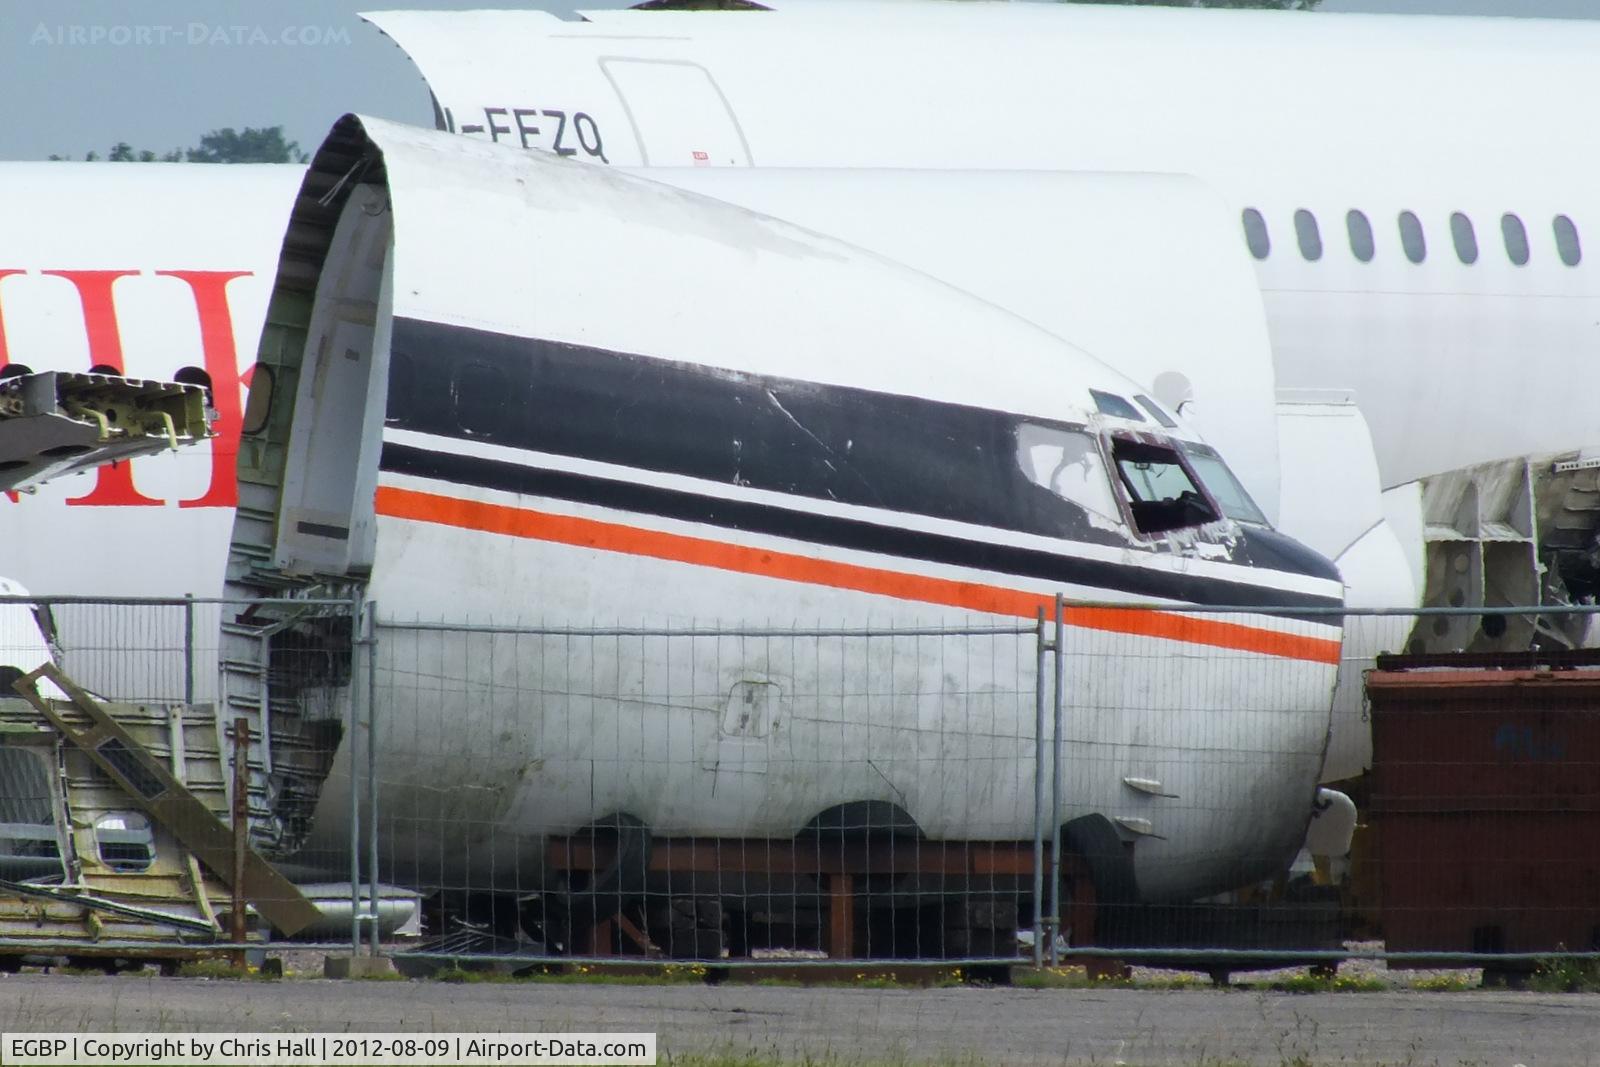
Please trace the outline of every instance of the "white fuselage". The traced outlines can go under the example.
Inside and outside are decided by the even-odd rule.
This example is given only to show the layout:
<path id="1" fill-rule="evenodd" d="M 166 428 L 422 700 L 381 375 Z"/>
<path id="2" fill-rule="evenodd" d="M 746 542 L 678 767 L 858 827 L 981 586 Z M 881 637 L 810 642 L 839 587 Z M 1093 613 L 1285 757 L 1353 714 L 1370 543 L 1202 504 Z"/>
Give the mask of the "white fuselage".
<path id="1" fill-rule="evenodd" d="M 1556 216 L 1565 216 L 1600 252 L 1600 154 L 1580 103 L 1600 93 L 1600 29 L 1580 22 L 1102 8 L 1082 5 L 936 3 L 777 5 L 776 12 L 593 12 L 585 25 L 534 12 L 389 12 L 368 16 L 415 58 L 452 129 L 469 136 L 550 147 L 558 125 L 544 113 L 584 114 L 611 165 L 948 168 L 1162 172 L 1194 175 L 1221 192 L 1236 213 L 1261 212 L 1271 249 L 1257 264 L 1281 389 L 1353 389 L 1373 435 L 1385 489 L 1486 461 L 1596 444 L 1586 398 L 1600 385 L 1600 276 L 1591 255 L 1569 267 L 1557 249 Z M 1373 230 L 1370 262 L 1354 255 L 1345 218 L 1359 210 Z M 1453 213 L 1471 220 L 1479 255 L 1464 264 L 1451 239 Z M 1501 231 L 1505 214 L 1519 218 L 1529 246 L 1525 264 L 1513 263 Z M 1402 211 L 1416 215 L 1426 248 L 1420 264 L 1408 258 L 1400 233 Z M 1315 218 L 1322 252 L 1313 262 L 1298 247 L 1295 212 Z M 993 239 L 1003 249 L 1011 229 L 998 220 Z"/>
<path id="2" fill-rule="evenodd" d="M 1179 900 L 1249 882 L 1298 848 L 1323 751 L 1339 648 L 1337 615 L 1338 589 L 1332 565 L 1264 529 L 1248 530 L 1219 517 L 1154 535 L 1109 479 L 1102 461 L 1193 440 L 1190 430 L 1098 407 L 1142 387 L 1037 327 L 920 273 L 791 224 L 641 179 L 372 120 L 348 118 L 334 137 L 382 156 L 384 181 L 350 192 L 326 251 L 286 246 L 277 295 L 305 291 L 300 263 L 319 262 L 315 301 L 295 335 L 270 324 L 261 372 L 301 386 L 275 393 L 273 415 L 241 442 L 241 481 L 253 510 L 277 515 L 273 533 L 239 511 L 229 587 L 357 582 L 380 606 L 377 684 L 386 856 L 409 882 L 537 869 L 542 840 L 623 812 L 661 836 L 786 837 L 839 803 L 897 804 L 933 839 L 1019 839 L 1032 824 L 1035 671 L 1027 625 L 1059 589 L 1076 600 L 1165 601 L 1157 612 L 1075 608 L 1068 614 L 1065 817 L 1099 812 L 1128 828 L 1143 895 Z M 814 620 L 860 630 L 1012 625 L 1021 632 L 964 642 L 891 637 L 871 648 L 816 638 L 707 641 L 693 629 L 747 630 Z M 337 761 L 323 789 L 310 850 L 340 838 L 345 794 Z M 679 633 L 643 641 L 572 633 L 600 622 Z M 499 620 L 500 635 L 407 629 L 398 623 Z M 1190 613 L 1239 600 L 1283 604 L 1286 615 Z M 729 713 L 751 687 L 769 691 L 756 715 Z M 502 241 L 488 254 L 475 234 L 494 218 Z M 1175 783 L 1159 797 L 1130 787 L 1125 779 Z M 368 421 L 352 443 L 343 416 L 356 410 Z M 294 730 L 275 700 L 274 731 Z M 307 183 L 331 180 L 319 156 Z M 1069 460 L 1062 448 L 1101 441 Z"/>

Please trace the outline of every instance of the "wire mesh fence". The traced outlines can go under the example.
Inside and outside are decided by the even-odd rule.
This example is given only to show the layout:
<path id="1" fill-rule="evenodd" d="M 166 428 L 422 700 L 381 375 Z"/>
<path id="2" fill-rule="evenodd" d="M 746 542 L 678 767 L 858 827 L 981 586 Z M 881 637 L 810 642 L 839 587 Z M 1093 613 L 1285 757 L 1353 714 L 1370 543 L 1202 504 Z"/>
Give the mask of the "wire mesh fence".
<path id="1" fill-rule="evenodd" d="M 550 626 L 394 618 L 347 601 L 0 603 L 2 689 L 49 660 L 67 681 L 33 678 L 53 717 L 0 694 L 0 889 L 57 917 L 57 944 L 106 953 L 228 942 L 242 913 L 253 937 L 296 924 L 301 937 L 428 959 L 490 958 L 527 964 L 621 958 L 809 966 L 844 960 L 928 960 L 975 965 L 1106 957 L 1215 970 L 1374 955 L 1398 965 L 1451 960 L 1514 968 L 1551 955 L 1600 955 L 1600 657 L 1556 639 L 1583 631 L 1594 608 L 1352 613 L 1059 603 L 1033 623 L 949 622 L 927 626 Z M 161 806 L 181 791 L 216 823 L 202 842 Z M 84 740 L 105 712 L 129 753 L 120 763 Z M 37 951 L 40 943 L 0 907 L 0 951 Z M 223 848 L 238 822 L 250 849 Z"/>

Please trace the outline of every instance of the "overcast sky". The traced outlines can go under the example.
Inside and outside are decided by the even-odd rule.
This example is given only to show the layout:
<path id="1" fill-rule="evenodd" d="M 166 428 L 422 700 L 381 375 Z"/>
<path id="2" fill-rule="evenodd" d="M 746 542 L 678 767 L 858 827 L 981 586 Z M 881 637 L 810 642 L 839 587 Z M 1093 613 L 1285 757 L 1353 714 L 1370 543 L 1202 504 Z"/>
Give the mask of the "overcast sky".
<path id="1" fill-rule="evenodd" d="M 122 0 L 0 0 L 0 99 L 7 105 L 0 133 L 0 159 L 43 159 L 55 152 L 79 157 L 90 148 L 104 154 L 116 140 L 159 151 L 195 145 L 201 134 L 214 128 L 280 125 L 309 152 L 335 119 L 349 110 L 431 126 L 432 116 L 422 79 L 397 47 L 357 18 L 356 11 L 392 8 L 463 8 L 532 6 L 569 14 L 572 8 L 622 7 L 632 0 L 556 0 L 520 5 L 507 0 L 187 0 L 153 0 L 133 6 Z M 1323 11 L 1503 15 L 1586 18 L 1600 17 L 1600 0 L 1324 0 Z M 240 26 L 250 28 L 243 44 L 220 41 Z"/>

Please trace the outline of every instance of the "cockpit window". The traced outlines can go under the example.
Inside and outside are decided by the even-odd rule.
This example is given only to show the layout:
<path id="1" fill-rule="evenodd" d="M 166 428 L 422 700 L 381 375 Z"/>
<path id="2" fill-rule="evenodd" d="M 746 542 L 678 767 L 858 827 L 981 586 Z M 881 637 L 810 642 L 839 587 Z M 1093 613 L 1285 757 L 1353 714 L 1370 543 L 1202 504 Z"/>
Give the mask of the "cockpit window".
<path id="1" fill-rule="evenodd" d="M 1113 460 L 1119 478 L 1128 492 L 1134 522 L 1140 533 L 1151 534 L 1217 521 L 1220 515 L 1194 481 L 1176 449 L 1171 446 L 1118 438 L 1112 441 Z"/>
<path id="2" fill-rule="evenodd" d="M 1117 525 L 1123 523 L 1103 459 L 1094 437 L 1088 433 L 1032 423 L 1022 423 L 1017 428 L 1017 461 L 1026 478 L 1064 500 Z"/>
<path id="3" fill-rule="evenodd" d="M 1090 393 L 1100 413 L 1133 421 L 1144 422 L 1145 418 L 1133 404 L 1121 396 L 1100 390 L 1091 389 Z"/>
<path id="4" fill-rule="evenodd" d="M 1177 429 L 1177 422 L 1173 419 L 1158 405 L 1149 398 L 1143 395 L 1135 395 L 1134 400 L 1156 420 L 1159 424 L 1168 429 Z"/>
<path id="5" fill-rule="evenodd" d="M 1264 526 L 1271 525 L 1248 493 L 1219 456 L 1208 447 L 1186 442 L 1184 449 L 1193 470 L 1227 517 L 1236 521 Z"/>

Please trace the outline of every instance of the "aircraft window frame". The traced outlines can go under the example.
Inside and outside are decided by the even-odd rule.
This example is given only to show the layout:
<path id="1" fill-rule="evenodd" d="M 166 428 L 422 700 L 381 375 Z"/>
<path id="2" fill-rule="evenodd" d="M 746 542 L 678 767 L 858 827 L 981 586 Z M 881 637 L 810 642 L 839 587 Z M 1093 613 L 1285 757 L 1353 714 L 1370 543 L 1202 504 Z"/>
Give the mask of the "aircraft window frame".
<path id="1" fill-rule="evenodd" d="M 1307 262 L 1315 262 L 1321 260 L 1324 249 L 1319 227 L 1316 217 L 1310 210 L 1302 208 L 1295 211 L 1294 221 L 1297 243 L 1302 256 Z"/>
<path id="2" fill-rule="evenodd" d="M 1271 523 L 1217 451 L 1205 445 L 1183 440 L 1180 445 L 1200 483 L 1225 516 L 1235 521 L 1271 528 Z M 1207 468 L 1217 474 L 1215 479 L 1206 476 Z M 1216 482 L 1222 483 L 1220 491 Z"/>
<path id="3" fill-rule="evenodd" d="M 1419 265 L 1425 262 L 1427 255 L 1427 244 L 1425 230 L 1418 215 L 1408 209 L 1401 211 L 1397 217 L 1397 221 L 1403 252 L 1412 264 Z"/>
<path id="4" fill-rule="evenodd" d="M 148 870 L 154 864 L 156 856 L 153 822 L 146 813 L 131 811 L 111 811 L 101 815 L 92 823 L 92 832 L 97 856 L 101 864 L 114 871 L 132 873 Z"/>
<path id="5" fill-rule="evenodd" d="M 1182 529 L 1194 529 L 1223 519 L 1224 513 L 1193 469 L 1182 449 L 1172 441 L 1124 433 L 1108 434 L 1110 467 L 1114 481 L 1120 488 L 1130 526 L 1140 536 L 1151 540 Z M 1125 465 L 1160 461 L 1175 469 L 1185 478 L 1188 488 L 1174 497 L 1149 497 L 1148 492 L 1155 488 L 1146 476 L 1142 492 Z"/>
<path id="6" fill-rule="evenodd" d="M 456 365 L 451 381 L 451 413 L 457 427 L 463 432 L 476 439 L 496 440 L 507 436 L 514 425 L 516 398 L 513 394 L 514 383 L 505 369 L 490 363 L 468 358 Z M 469 381 L 469 375 L 482 376 L 487 388 L 478 388 L 476 383 Z M 493 403 L 483 403 L 488 396 L 496 399 Z M 478 421 L 478 417 L 489 412 L 491 416 Z M 490 379 L 498 382 L 498 387 Z"/>
<path id="7" fill-rule="evenodd" d="M 1531 247 L 1525 225 L 1519 216 L 1514 213 L 1508 212 L 1502 215 L 1501 224 L 1502 236 L 1508 258 L 1513 265 L 1519 267 L 1526 266 L 1531 260 Z"/>
<path id="8" fill-rule="evenodd" d="M 1167 429 L 1176 429 L 1179 425 L 1176 420 L 1150 398 L 1141 394 L 1137 394 L 1132 398 L 1136 403 L 1153 417 L 1157 423 Z"/>
<path id="9" fill-rule="evenodd" d="M 1149 421 L 1131 401 L 1121 395 L 1104 390 L 1092 388 L 1089 391 L 1097 411 L 1101 414 L 1130 421 L 1143 422 Z"/>
<path id="10" fill-rule="evenodd" d="M 1262 213 L 1254 207 L 1246 207 L 1241 213 L 1241 220 L 1248 250 L 1256 260 L 1263 261 L 1270 257 L 1271 250 L 1271 241 L 1269 229 Z"/>
<path id="11" fill-rule="evenodd" d="M 1087 427 L 1024 418 L 1018 421 L 1014 430 L 1014 460 L 1026 481 L 1091 516 L 1097 516 L 1118 526 L 1133 526 L 1123 496 L 1117 489 L 1102 437 Z M 1040 449 L 1048 450 L 1061 447 L 1061 458 L 1053 463 L 1047 476 L 1038 464 Z M 1062 478 L 1070 466 L 1078 466 L 1081 460 L 1084 469 L 1078 484 L 1082 491 L 1064 485 Z M 1070 460 L 1066 454 L 1065 441 L 1070 438 L 1084 447 Z"/>
<path id="12" fill-rule="evenodd" d="M 1373 228 L 1366 214 L 1358 209 L 1350 209 L 1346 215 L 1346 230 L 1352 254 L 1361 263 L 1369 263 L 1374 260 L 1376 248 Z"/>
<path id="13" fill-rule="evenodd" d="M 1450 215 L 1450 227 L 1453 244 L 1458 258 L 1463 265 L 1473 265 L 1478 261 L 1480 253 L 1479 247 L 1472 221 L 1465 213 L 1458 211 Z"/>
<path id="14" fill-rule="evenodd" d="M 1565 266 L 1576 267 L 1582 262 L 1581 240 L 1575 223 L 1566 214 L 1557 214 L 1552 221 L 1552 229 L 1556 244 L 1558 255 Z"/>

